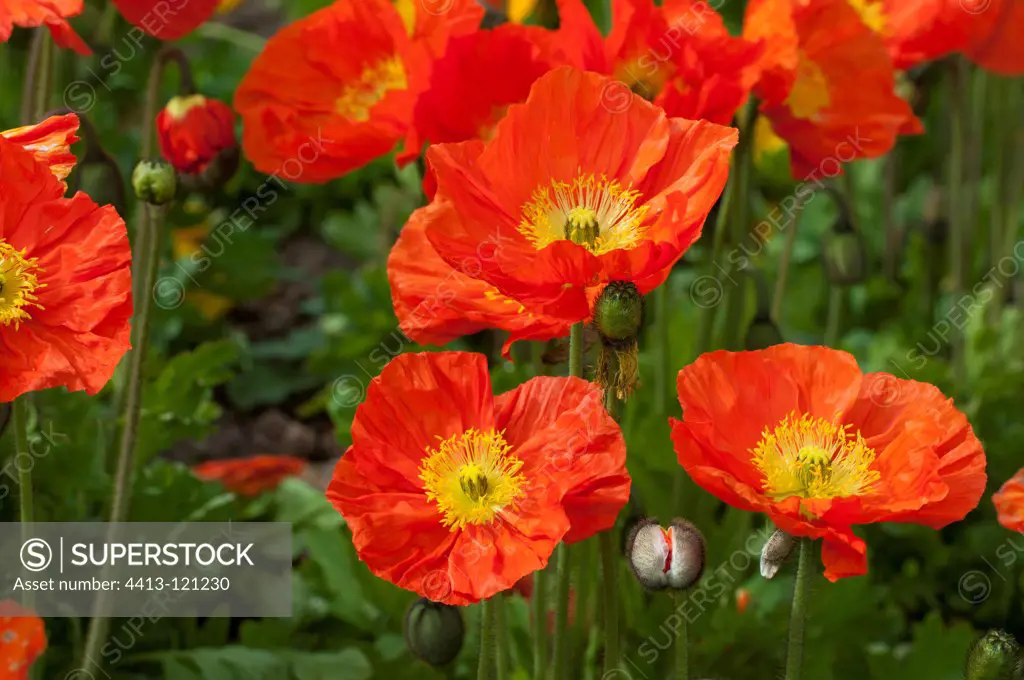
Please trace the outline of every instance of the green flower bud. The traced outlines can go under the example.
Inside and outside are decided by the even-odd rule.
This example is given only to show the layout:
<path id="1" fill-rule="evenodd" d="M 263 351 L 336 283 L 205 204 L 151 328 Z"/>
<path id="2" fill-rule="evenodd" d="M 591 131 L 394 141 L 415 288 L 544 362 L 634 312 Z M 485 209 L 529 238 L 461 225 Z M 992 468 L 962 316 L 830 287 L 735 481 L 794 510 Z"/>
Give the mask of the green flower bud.
<path id="1" fill-rule="evenodd" d="M 594 309 L 594 324 L 604 340 L 611 344 L 627 342 L 636 338 L 643 319 L 643 298 L 634 284 L 630 282 L 611 282 L 604 289 L 596 301 Z"/>
<path id="2" fill-rule="evenodd" d="M 784 341 L 780 331 L 777 326 L 769 316 L 759 316 L 754 317 L 747 331 L 745 339 L 745 349 L 749 351 L 761 350 L 776 345 L 782 344 Z"/>
<path id="3" fill-rule="evenodd" d="M 142 160 L 136 166 L 132 175 L 132 184 L 138 199 L 151 205 L 164 205 L 173 200 L 176 192 L 176 174 L 173 168 L 167 163 L 163 161 Z"/>
<path id="4" fill-rule="evenodd" d="M 855 284 L 863 281 L 866 275 L 867 263 L 867 257 L 864 245 L 859 235 L 846 222 L 841 220 L 833 228 L 823 239 L 823 258 L 828 279 L 833 285 L 846 286 Z"/>
<path id="5" fill-rule="evenodd" d="M 760 561 L 760 571 L 762 576 L 767 579 L 773 578 L 781 567 L 792 555 L 797 545 L 797 540 L 792 536 L 780 530 L 776 529 L 770 537 L 762 550 Z"/>
<path id="6" fill-rule="evenodd" d="M 435 602 L 425 598 L 420 598 L 411 605 L 405 617 L 405 638 L 408 646 L 414 656 L 436 667 L 444 666 L 455 659 L 462 647 L 464 636 L 464 625 L 459 608 Z"/>
<path id="7" fill-rule="evenodd" d="M 685 590 L 698 582 L 704 570 L 706 558 L 706 546 L 704 537 L 698 529 L 687 520 L 675 519 L 667 529 L 662 529 L 654 519 L 649 518 L 637 523 L 627 541 L 627 556 L 631 569 L 639 582 L 650 590 L 660 590 L 668 588 L 675 590 Z"/>
<path id="8" fill-rule="evenodd" d="M 1018 677 L 1017 672 L 1020 663 L 1019 650 L 1019 644 L 1012 636 L 1001 630 L 990 630 L 975 643 L 968 655 L 965 680 L 1014 680 Z"/>

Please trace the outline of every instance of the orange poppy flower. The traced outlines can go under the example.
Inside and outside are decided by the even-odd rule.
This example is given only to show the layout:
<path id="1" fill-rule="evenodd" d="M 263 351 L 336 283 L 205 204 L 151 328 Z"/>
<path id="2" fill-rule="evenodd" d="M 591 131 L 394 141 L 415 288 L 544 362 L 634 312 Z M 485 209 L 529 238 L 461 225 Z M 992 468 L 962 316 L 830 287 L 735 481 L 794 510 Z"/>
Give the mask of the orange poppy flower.
<path id="1" fill-rule="evenodd" d="M 11 600 L 0 602 L 0 668 L 3 672 L 0 676 L 7 680 L 30 680 L 29 671 L 33 664 L 46 649 L 47 643 L 44 622 L 31 611 Z"/>
<path id="2" fill-rule="evenodd" d="M 764 39 L 766 46 L 761 65 L 763 70 L 756 92 L 762 100 L 761 113 L 769 119 L 774 132 L 791 146 L 791 172 L 800 179 L 816 171 L 832 176 L 842 173 L 841 163 L 884 155 L 894 146 L 897 135 L 922 131 L 908 103 L 895 93 L 895 71 L 885 43 L 860 18 L 846 0 L 751 0 L 746 9 L 744 35 L 751 39 Z"/>
<path id="3" fill-rule="evenodd" d="M 398 160 L 404 164 L 418 157 L 425 142 L 443 143 L 490 137 L 498 120 L 503 116 L 508 106 L 525 100 L 534 81 L 558 64 L 550 55 L 541 55 L 541 49 L 533 38 L 540 33 L 512 24 L 505 24 L 493 30 L 483 30 L 452 40 L 444 56 L 433 64 L 429 85 L 416 102 L 412 123 Z"/>
<path id="4" fill-rule="evenodd" d="M 1012 531 L 1024 532 L 1024 469 L 1020 469 L 1017 474 L 1007 481 L 993 497 L 993 502 L 997 510 L 999 523 Z"/>
<path id="5" fill-rule="evenodd" d="M 370 384 L 352 423 L 352 445 L 337 465 L 326 496 L 347 520 L 359 556 L 377 576 L 430 599 L 452 605 L 468 605 L 513 587 L 523 576 L 544 567 L 558 542 L 582 540 L 611 526 L 628 499 L 630 482 L 625 466 L 625 444 L 617 424 L 603 408 L 600 388 L 579 378 L 538 377 L 500 396 L 493 397 L 486 359 L 481 355 L 450 352 L 399 355 Z"/>
<path id="6" fill-rule="evenodd" d="M 526 339 L 546 340 L 567 335 L 571 325 L 562 320 L 532 314 L 515 300 L 504 295 L 494 287 L 467 274 L 476 272 L 479 267 L 476 260 L 466 262 L 457 270 L 437 255 L 426 235 L 427 224 L 435 220 L 454 220 L 451 205 L 445 201 L 437 201 L 413 212 L 389 255 L 387 268 L 394 308 L 402 331 L 410 340 L 425 345 L 443 345 L 458 338 L 492 328 L 508 331 L 511 335 L 503 348 L 507 357 L 513 342 Z"/>
<path id="7" fill-rule="evenodd" d="M 387 0 L 339 0 L 332 5 L 286 27 L 270 39 L 237 89 L 233 105 L 244 121 L 243 149 L 259 171 L 281 175 L 289 181 L 304 183 L 323 182 L 337 178 L 391 151 L 407 129 L 418 89 L 422 87 L 428 65 L 414 47 L 393 4 Z"/>
<path id="8" fill-rule="evenodd" d="M 217 9 L 218 0 L 113 0 L 115 5 L 128 22 L 140 28 L 150 35 L 164 41 L 178 40 L 190 33 L 211 17 Z"/>
<path id="9" fill-rule="evenodd" d="M 222 152 L 237 147 L 233 111 L 229 106 L 219 101 L 196 94 L 183 97 L 173 97 L 155 119 L 162 156 L 179 172 L 190 174 L 199 174 Z"/>
<path id="10" fill-rule="evenodd" d="M 826 577 L 832 580 L 867 572 L 866 544 L 851 531 L 854 525 L 881 522 L 905 522 L 940 528 L 963 518 L 979 501 L 986 484 L 985 455 L 965 416 L 932 385 L 897 378 L 885 373 L 862 374 L 852 356 L 836 349 L 785 344 L 758 351 L 733 353 L 721 351 L 703 355 L 679 373 L 677 384 L 684 420 L 672 420 L 672 435 L 679 461 L 698 485 L 734 507 L 768 514 L 777 527 L 792 535 L 824 539 L 822 552 Z"/>
<path id="11" fill-rule="evenodd" d="M 859 13 L 863 22 L 881 37 L 888 48 L 896 69 L 907 69 L 924 62 L 939 58 L 962 48 L 967 41 L 967 27 L 970 17 L 960 5 L 961 0 L 848 0 L 849 4 Z"/>
<path id="12" fill-rule="evenodd" d="M 74 113 L 51 117 L 38 124 L 0 131 L 0 135 L 30 151 L 36 159 L 48 165 L 55 176 L 63 182 L 75 166 L 77 159 L 70 149 L 70 145 L 78 141 L 79 119 Z"/>
<path id="13" fill-rule="evenodd" d="M 963 50 L 968 59 L 983 68 L 1004 76 L 1018 76 L 1024 74 L 1024 42 L 1021 38 L 1024 33 L 1024 4 L 1018 0 L 957 0 L 956 5 L 960 12 L 957 16 L 961 21 L 966 20 L 970 35 L 967 45 Z"/>
<path id="14" fill-rule="evenodd" d="M 64 199 L 64 188 L 48 167 L 19 145 L 0 137 L 0 177 L 4 177 L 4 190 L 0 196 L 0 285 L 0 402 L 9 401 L 26 392 L 60 386 L 95 394 L 103 388 L 130 345 L 131 289 L 131 254 L 125 224 L 111 206 L 99 207 L 83 192 Z"/>
<path id="15" fill-rule="evenodd" d="M 253 496 L 276 489 L 284 479 L 300 475 L 307 465 L 306 461 L 292 456 L 274 455 L 259 455 L 251 457 L 208 461 L 193 467 L 193 472 L 198 478 L 210 481 L 218 481 L 227 489 L 243 496 Z"/>
<path id="16" fill-rule="evenodd" d="M 50 32 L 56 44 L 64 48 L 69 48 L 84 56 L 92 55 L 92 51 L 69 25 L 66 19 L 81 14 L 84 6 L 83 0 L 4 0 L 0 5 L 0 43 L 6 43 L 11 36 L 14 26 L 33 28 L 45 25 Z"/>
<path id="17" fill-rule="evenodd" d="M 629 92 L 627 108 L 611 108 L 601 105 L 609 78 L 563 66 L 537 80 L 525 104 L 514 105 L 497 125 L 492 140 L 432 145 L 426 155 L 438 187 L 436 196 L 451 200 L 453 219 L 430 222 L 426 233 L 439 255 L 455 268 L 465 261 L 479 261 L 480 271 L 474 275 L 541 313 L 575 322 L 590 316 L 589 300 L 596 289 L 610 281 L 631 281 L 645 294 L 663 280 L 667 271 L 700 235 L 706 216 L 726 183 L 730 151 L 737 142 L 737 130 L 702 121 L 667 118 L 663 111 Z"/>
<path id="18" fill-rule="evenodd" d="M 610 86 L 605 95 L 608 107 L 627 106 L 627 90 L 631 90 L 662 107 L 669 116 L 704 120 L 727 125 L 746 99 L 757 78 L 761 45 L 730 35 L 721 18 L 707 3 L 697 0 L 666 0 L 659 8 L 649 0 L 613 0 L 612 5 L 612 30 L 604 40 L 582 0 L 559 0 L 560 28 L 549 37 L 549 49 L 565 57 L 569 63 L 579 68 L 614 76 L 623 86 Z"/>

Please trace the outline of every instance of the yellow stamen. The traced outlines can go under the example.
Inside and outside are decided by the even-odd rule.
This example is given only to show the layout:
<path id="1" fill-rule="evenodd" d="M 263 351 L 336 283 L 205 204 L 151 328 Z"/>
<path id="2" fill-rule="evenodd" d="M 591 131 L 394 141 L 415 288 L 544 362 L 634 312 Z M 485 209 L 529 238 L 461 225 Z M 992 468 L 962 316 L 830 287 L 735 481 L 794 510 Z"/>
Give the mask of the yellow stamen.
<path id="1" fill-rule="evenodd" d="M 821 110 L 829 106 L 831 101 L 827 80 L 821 68 L 801 51 L 795 81 L 788 97 L 785 103 L 795 117 L 807 120 L 814 118 Z"/>
<path id="2" fill-rule="evenodd" d="M 614 250 L 626 250 L 636 247 L 646 232 L 644 222 L 649 207 L 645 205 L 635 206 L 642 195 L 637 191 L 623 188 L 619 182 L 582 174 L 571 183 L 552 181 L 551 185 L 539 187 L 534 193 L 531 201 L 523 207 L 523 217 L 518 229 L 539 250 L 558 240 L 569 240 L 585 247 L 591 252 L 598 255 Z"/>
<path id="3" fill-rule="evenodd" d="M 27 258 L 24 250 L 19 251 L 0 238 L 0 326 L 13 324 L 16 330 L 22 321 L 30 318 L 28 307 L 43 308 L 38 304 L 35 292 L 46 285 L 38 282 L 38 275 L 41 271 L 37 264 L 37 259 Z"/>
<path id="4" fill-rule="evenodd" d="M 509 453 L 511 448 L 503 438 L 503 432 L 469 430 L 442 441 L 436 449 L 427 449 L 420 472 L 428 500 L 435 502 L 443 516 L 442 523 L 453 531 L 471 524 L 477 525 L 490 523 L 506 508 L 524 494 L 525 477 L 520 472 L 524 462 Z"/>
<path id="5" fill-rule="evenodd" d="M 406 89 L 407 85 L 406 72 L 402 61 L 397 55 L 366 66 L 357 81 L 348 85 L 336 102 L 336 110 L 340 115 L 356 122 L 364 122 L 370 119 L 370 110 L 386 96 L 389 91 Z"/>
<path id="6" fill-rule="evenodd" d="M 868 26 L 874 33 L 884 34 L 886 25 L 886 17 L 882 0 L 848 0 L 849 4 L 858 12 L 864 24 Z"/>
<path id="7" fill-rule="evenodd" d="M 764 490 L 771 498 L 782 499 L 792 496 L 819 499 L 838 498 L 868 494 L 880 477 L 880 473 L 872 468 L 876 453 L 867 446 L 861 434 L 848 432 L 849 425 L 840 426 L 819 417 L 790 413 L 772 430 L 766 428 L 759 443 L 752 451 L 754 465 L 764 474 Z"/>
<path id="8" fill-rule="evenodd" d="M 207 99 L 202 95 L 197 94 L 186 96 L 176 96 L 171 98 L 166 105 L 166 110 L 173 119 L 180 119 L 190 110 L 195 107 L 205 105 Z"/>

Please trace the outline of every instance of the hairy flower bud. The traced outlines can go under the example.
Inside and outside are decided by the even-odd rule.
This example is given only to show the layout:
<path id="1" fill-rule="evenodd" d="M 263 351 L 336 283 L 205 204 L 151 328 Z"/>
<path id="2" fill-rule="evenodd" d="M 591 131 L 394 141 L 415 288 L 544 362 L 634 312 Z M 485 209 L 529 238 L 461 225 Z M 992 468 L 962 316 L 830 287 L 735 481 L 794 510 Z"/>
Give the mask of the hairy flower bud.
<path id="1" fill-rule="evenodd" d="M 662 529 L 655 520 L 648 518 L 636 524 L 627 541 L 627 555 L 632 571 L 640 583 L 650 590 L 674 589 L 683 591 L 698 582 L 703 572 L 706 558 L 705 540 L 700 531 L 690 522 L 682 519 L 675 519 L 667 529 Z"/>
<path id="2" fill-rule="evenodd" d="M 1015 680 L 1019 677 L 1018 672 L 1021 662 L 1019 654 L 1020 648 L 1017 642 L 1012 636 L 1001 630 L 990 630 L 975 643 L 969 652 L 967 662 L 965 680 Z"/>
<path id="3" fill-rule="evenodd" d="M 164 205 L 173 200 L 177 188 L 175 171 L 167 162 L 159 161 L 142 160 L 136 166 L 132 175 L 132 185 L 138 199 L 151 205 Z"/>
<path id="4" fill-rule="evenodd" d="M 864 245 L 859 234 L 852 229 L 847 220 L 841 219 L 833 227 L 823 240 L 823 258 L 828 281 L 834 285 L 845 286 L 852 285 L 863 281 L 866 275 L 867 263 L 867 257 Z"/>
<path id="5" fill-rule="evenodd" d="M 630 282 L 610 282 L 595 301 L 593 323 L 600 336 L 602 345 L 597 368 L 597 382 L 606 389 L 613 389 L 618 399 L 625 399 L 639 382 L 639 368 L 637 336 L 642 325 L 644 308 L 643 299 L 635 285 Z"/>
<path id="6" fill-rule="evenodd" d="M 796 538 L 780 530 L 776 529 L 769 538 L 762 550 L 760 562 L 760 571 L 762 576 L 767 579 L 773 578 L 784 563 L 789 559 L 797 545 Z"/>
<path id="7" fill-rule="evenodd" d="M 778 327 L 770 317 L 766 315 L 758 315 L 752 321 L 746 333 L 744 344 L 746 350 L 751 351 L 765 349 L 772 346 L 782 344 L 784 340 Z"/>
<path id="8" fill-rule="evenodd" d="M 464 637 L 464 626 L 461 614 L 457 607 L 434 602 L 425 598 L 420 598 L 413 603 L 408 610 L 405 619 L 405 636 L 408 647 L 416 657 L 436 667 L 444 666 L 453 661 L 461 649 Z"/>

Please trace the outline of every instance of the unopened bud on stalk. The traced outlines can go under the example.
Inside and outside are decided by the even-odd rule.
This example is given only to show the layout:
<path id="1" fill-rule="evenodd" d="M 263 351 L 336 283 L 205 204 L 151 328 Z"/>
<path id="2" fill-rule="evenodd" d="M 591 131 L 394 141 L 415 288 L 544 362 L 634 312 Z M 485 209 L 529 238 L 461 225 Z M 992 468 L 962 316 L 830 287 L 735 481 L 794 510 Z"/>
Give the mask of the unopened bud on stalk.
<path id="1" fill-rule="evenodd" d="M 638 348 L 637 337 L 643 320 L 644 302 L 636 286 L 630 282 L 610 282 L 595 301 L 593 323 L 601 338 L 602 348 L 599 356 L 597 373 L 598 383 L 606 389 L 613 389 L 618 399 L 625 399 L 639 382 Z"/>
<path id="2" fill-rule="evenodd" d="M 866 253 L 864 245 L 859 234 L 853 230 L 848 221 L 840 218 L 823 240 L 823 258 L 828 281 L 834 285 L 843 286 L 852 285 L 863 281 L 866 275 Z"/>
<path id="3" fill-rule="evenodd" d="M 459 608 L 435 602 L 425 598 L 420 598 L 411 605 L 407 612 L 405 620 L 405 636 L 407 644 L 414 656 L 436 667 L 444 666 L 454 660 L 463 646 L 464 626 Z"/>
<path id="4" fill-rule="evenodd" d="M 636 524 L 627 541 L 627 556 L 632 570 L 638 581 L 648 589 L 657 590 L 668 588 L 676 590 L 685 590 L 699 581 L 704 569 L 706 557 L 705 540 L 700 531 L 690 522 L 682 519 L 675 519 L 667 529 L 662 529 L 655 520 L 648 518 Z"/>
<path id="5" fill-rule="evenodd" d="M 776 529 L 770 537 L 762 550 L 760 562 L 760 571 L 762 576 L 767 579 L 773 578 L 784 563 L 789 559 L 797 545 L 796 538 L 780 530 Z"/>
<path id="6" fill-rule="evenodd" d="M 1001 630 L 990 630 L 975 643 L 968 655 L 965 679 L 970 680 L 1016 680 L 1020 677 L 1019 673 L 1021 664 L 1019 644 L 1012 636 Z"/>
<path id="7" fill-rule="evenodd" d="M 132 175 L 132 185 L 136 195 L 139 200 L 149 204 L 158 206 L 166 204 L 173 200 L 176 192 L 176 175 L 174 169 L 167 163 L 162 161 L 142 160 L 136 166 Z"/>
<path id="8" fill-rule="evenodd" d="M 749 351 L 761 350 L 776 345 L 782 344 L 784 341 L 779 329 L 769 316 L 765 315 L 763 316 L 759 315 L 754 318 L 749 327 L 745 339 L 745 349 Z"/>

